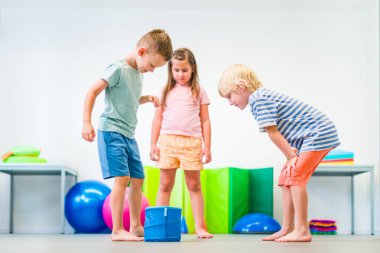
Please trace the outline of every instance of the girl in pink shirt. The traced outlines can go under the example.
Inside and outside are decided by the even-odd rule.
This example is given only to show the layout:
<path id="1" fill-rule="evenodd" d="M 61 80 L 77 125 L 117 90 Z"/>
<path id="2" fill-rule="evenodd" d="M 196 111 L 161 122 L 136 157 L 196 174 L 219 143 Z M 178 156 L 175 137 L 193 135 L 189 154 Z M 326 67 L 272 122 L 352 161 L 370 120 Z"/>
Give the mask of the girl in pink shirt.
<path id="1" fill-rule="evenodd" d="M 208 110 L 209 99 L 206 93 L 199 85 L 196 62 L 193 54 L 188 48 L 180 48 L 173 52 L 173 56 L 168 65 L 168 80 L 161 97 L 161 107 L 157 108 L 152 125 L 151 140 L 151 147 L 150 156 L 153 161 L 158 161 L 157 165 L 160 169 L 160 184 L 156 202 L 156 206 L 168 206 L 170 201 L 170 196 L 174 185 L 176 170 L 181 167 L 184 171 L 186 184 L 190 194 L 190 198 L 195 222 L 195 227 L 198 238 L 211 238 L 214 236 L 207 232 L 204 219 L 204 205 L 200 179 L 200 172 L 203 168 L 203 163 L 207 163 L 211 161 L 211 127 Z"/>

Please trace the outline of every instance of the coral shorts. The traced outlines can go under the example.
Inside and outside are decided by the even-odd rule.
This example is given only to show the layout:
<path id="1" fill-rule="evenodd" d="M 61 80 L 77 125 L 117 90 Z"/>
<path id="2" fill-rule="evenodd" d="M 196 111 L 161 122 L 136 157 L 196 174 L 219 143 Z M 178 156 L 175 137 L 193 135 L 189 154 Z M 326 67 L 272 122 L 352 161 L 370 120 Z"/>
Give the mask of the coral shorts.
<path id="1" fill-rule="evenodd" d="M 310 178 L 322 160 L 328 153 L 332 148 L 330 149 L 300 153 L 298 159 L 296 163 L 296 168 L 290 170 L 290 175 L 284 170 L 281 171 L 278 184 L 280 186 L 306 186 Z"/>
<path id="2" fill-rule="evenodd" d="M 190 136 L 174 135 L 168 135 L 160 135 L 160 137 L 158 146 L 160 150 L 160 158 L 157 164 L 158 167 L 162 169 L 172 169 L 181 168 L 184 170 L 202 170 L 203 166 L 201 158 L 202 150 L 202 139 Z"/>

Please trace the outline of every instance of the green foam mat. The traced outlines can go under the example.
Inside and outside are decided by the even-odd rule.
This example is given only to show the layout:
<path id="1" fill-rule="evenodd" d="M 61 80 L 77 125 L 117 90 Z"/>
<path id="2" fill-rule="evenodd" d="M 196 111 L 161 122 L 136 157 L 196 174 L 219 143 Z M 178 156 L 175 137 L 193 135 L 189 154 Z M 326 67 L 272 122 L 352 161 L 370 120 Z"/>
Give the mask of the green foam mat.
<path id="1" fill-rule="evenodd" d="M 267 214 L 273 216 L 273 168 L 244 169 L 232 167 L 224 167 L 226 168 L 208 169 L 201 171 L 201 182 L 204 201 L 204 210 L 207 229 L 212 233 L 218 233 L 223 234 L 232 233 L 233 225 L 243 216 L 249 213 L 258 212 Z M 183 170 L 178 169 L 176 176 L 176 182 L 172 192 L 170 205 L 182 208 L 184 217 L 185 217 L 189 233 L 195 233 L 194 220 L 190 200 L 190 196 L 186 186 Z M 156 204 L 156 199 L 159 183 L 159 169 L 145 165 L 145 179 L 143 187 L 143 191 L 152 206 Z"/>

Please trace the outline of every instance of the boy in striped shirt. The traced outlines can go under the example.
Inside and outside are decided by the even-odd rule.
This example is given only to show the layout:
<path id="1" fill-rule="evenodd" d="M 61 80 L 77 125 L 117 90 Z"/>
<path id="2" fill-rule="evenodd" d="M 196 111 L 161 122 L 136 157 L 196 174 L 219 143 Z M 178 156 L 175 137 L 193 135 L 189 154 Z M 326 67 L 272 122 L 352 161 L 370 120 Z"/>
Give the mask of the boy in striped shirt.
<path id="1" fill-rule="evenodd" d="M 330 119 L 316 108 L 291 97 L 264 88 L 252 70 L 247 66 L 236 64 L 225 70 L 220 78 L 218 90 L 221 96 L 228 99 L 230 104 L 235 106 L 242 110 L 249 104 L 252 114 L 258 123 L 260 132 L 267 132 L 273 143 L 280 149 L 287 159 L 281 170 L 278 185 L 282 188 L 283 204 L 283 222 L 281 230 L 262 239 L 266 241 L 289 242 L 310 242 L 312 238 L 308 227 L 307 216 L 308 199 L 306 186 L 311 176 L 321 161 L 329 151 L 340 144 L 336 128 Z"/>

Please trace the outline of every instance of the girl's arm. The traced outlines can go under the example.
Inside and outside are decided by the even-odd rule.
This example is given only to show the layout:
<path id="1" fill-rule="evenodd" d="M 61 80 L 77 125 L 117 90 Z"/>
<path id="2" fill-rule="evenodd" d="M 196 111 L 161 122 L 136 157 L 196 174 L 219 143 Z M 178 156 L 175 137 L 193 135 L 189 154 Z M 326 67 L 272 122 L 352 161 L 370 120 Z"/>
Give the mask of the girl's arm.
<path id="1" fill-rule="evenodd" d="M 161 127 L 163 111 L 165 109 L 161 106 L 157 108 L 153 119 L 151 133 L 151 145 L 150 156 L 151 160 L 156 161 L 158 161 L 160 155 L 159 150 L 157 146 L 157 142 L 158 140 Z"/>
<path id="2" fill-rule="evenodd" d="M 93 107 L 97 96 L 108 86 L 108 82 L 102 79 L 99 79 L 90 89 L 87 93 L 86 96 L 83 111 L 83 120 L 82 133 L 82 137 L 84 140 L 92 142 L 95 138 L 95 131 L 92 125 L 91 118 Z"/>
<path id="3" fill-rule="evenodd" d="M 150 102 L 152 102 L 156 108 L 157 107 L 160 106 L 160 101 L 158 97 L 150 95 L 144 95 L 146 96 L 141 96 L 139 102 L 140 105 Z"/>
<path id="4" fill-rule="evenodd" d="M 208 105 L 209 104 L 202 104 L 200 108 L 200 115 L 202 132 L 204 145 L 202 153 L 202 158 L 205 157 L 204 162 L 204 163 L 208 163 L 212 160 L 211 151 L 211 123 L 209 118 Z"/>

